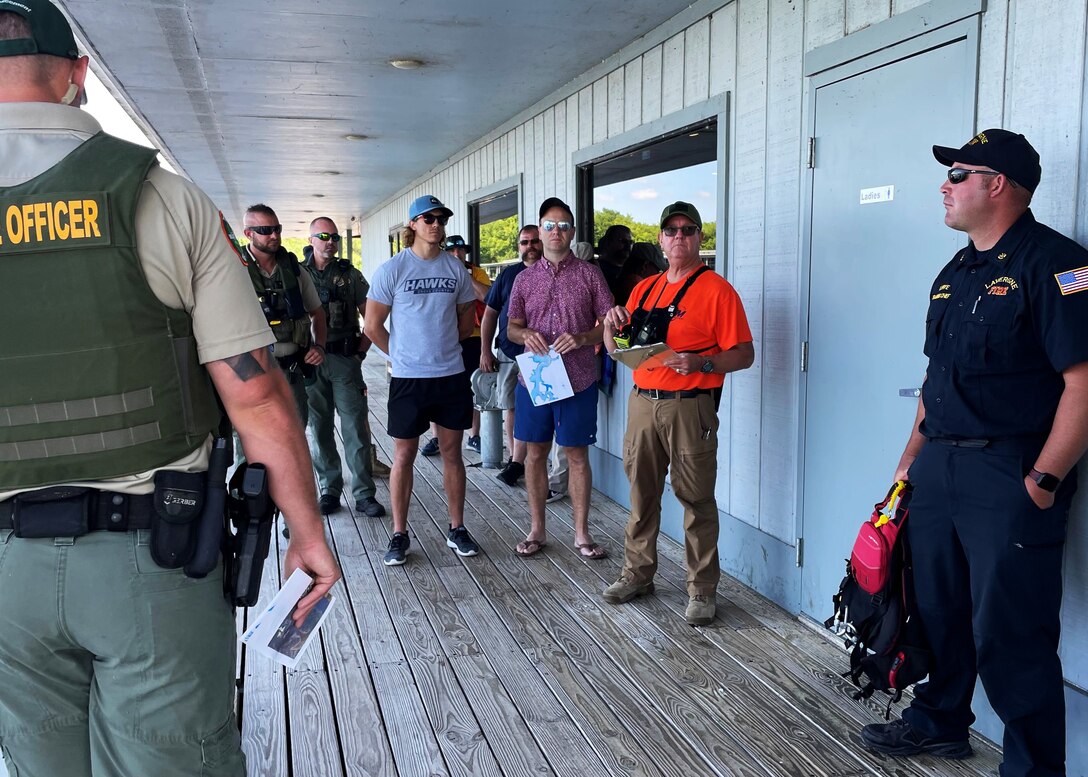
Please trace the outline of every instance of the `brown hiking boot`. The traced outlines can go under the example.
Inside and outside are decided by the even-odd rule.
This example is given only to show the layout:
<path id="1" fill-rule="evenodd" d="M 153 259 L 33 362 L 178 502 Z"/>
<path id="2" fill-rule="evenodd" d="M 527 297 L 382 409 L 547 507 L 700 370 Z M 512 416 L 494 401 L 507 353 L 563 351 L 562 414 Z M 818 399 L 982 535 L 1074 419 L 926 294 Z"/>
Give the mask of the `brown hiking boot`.
<path id="1" fill-rule="evenodd" d="M 637 597 L 649 594 L 654 591 L 654 583 L 650 581 L 640 583 L 622 575 L 618 580 L 611 584 L 603 591 L 602 596 L 605 601 L 612 604 L 619 604 L 627 602 Z"/>
<path id="2" fill-rule="evenodd" d="M 685 613 L 685 619 L 689 624 L 696 625 L 707 625 L 712 622 L 715 616 L 716 606 L 714 596 L 702 595 L 694 595 L 689 597 L 689 601 Z"/>
<path id="3" fill-rule="evenodd" d="M 376 451 L 376 446 L 372 444 L 370 454 L 371 457 L 372 477 L 385 478 L 390 477 L 391 471 L 389 466 L 379 460 Z"/>

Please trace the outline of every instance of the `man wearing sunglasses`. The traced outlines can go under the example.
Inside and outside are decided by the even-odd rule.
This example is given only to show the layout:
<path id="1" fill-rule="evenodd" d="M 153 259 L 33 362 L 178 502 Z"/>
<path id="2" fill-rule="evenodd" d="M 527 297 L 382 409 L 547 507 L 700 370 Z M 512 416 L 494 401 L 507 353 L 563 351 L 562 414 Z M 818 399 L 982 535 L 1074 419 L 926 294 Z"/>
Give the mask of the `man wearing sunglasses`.
<path id="1" fill-rule="evenodd" d="M 608 553 L 589 535 L 588 518 L 592 480 L 587 447 L 596 440 L 596 421 L 598 362 L 594 351 L 601 338 L 601 319 L 612 306 L 612 297 L 599 267 L 578 259 L 570 249 L 575 233 L 572 211 L 560 198 L 550 197 L 542 203 L 539 212 L 544 259 L 521 272 L 513 283 L 508 310 L 508 338 L 533 353 L 544 355 L 552 348 L 561 355 L 575 396 L 537 407 L 533 404 L 521 374 L 515 394 L 515 438 L 527 442 L 526 479 L 532 525 L 525 539 L 517 545 L 516 552 L 523 556 L 533 555 L 546 545 L 545 507 L 548 496 L 547 464 L 552 440 L 565 448 L 569 465 L 568 485 L 574 516 L 574 544 L 582 556 L 591 559 L 603 559 Z"/>
<path id="2" fill-rule="evenodd" d="M 194 184 L 157 166 L 155 151 L 106 135 L 96 120 L 79 109 L 88 70 L 65 15 L 48 0 L 0 1 L 0 201 L 18 204 L 0 226 L 3 285 L 0 406 L 6 409 L 0 472 L 0 554 L 5 595 L 0 596 L 0 739 L 9 774 L 84 777 L 128 775 L 244 777 L 246 770 L 234 712 L 236 631 L 234 609 L 225 597 L 221 563 L 202 577 L 186 575 L 188 549 L 167 540 L 202 523 L 202 504 L 215 487 L 208 474 L 212 435 L 220 419 L 212 386 L 251 456 L 267 467 L 272 497 L 291 528 L 284 572 L 302 569 L 316 580 L 293 614 L 301 622 L 341 575 L 323 534 L 306 444 L 287 383 L 268 350 L 274 339 L 259 307 L 229 229 L 212 201 Z M 74 287 L 59 307 L 43 297 L 61 278 Z M 30 216 L 49 213 L 50 229 L 28 227 Z M 14 243 L 10 231 L 17 222 L 21 239 Z"/>
<path id="3" fill-rule="evenodd" d="M 333 220 L 324 216 L 311 221 L 309 243 L 311 253 L 303 266 L 313 283 L 327 319 L 326 361 L 317 368 L 313 380 L 307 387 L 313 441 L 311 450 L 321 492 L 319 503 L 322 513 L 329 514 L 338 510 L 344 485 L 342 464 L 334 438 L 334 413 L 340 416 L 345 456 L 352 480 L 351 489 L 356 511 L 368 517 L 382 517 L 387 512 L 377 500 L 372 467 L 372 442 L 367 421 L 368 403 L 360 366 L 371 343 L 361 332 L 359 317 L 365 310 L 366 296 L 369 286 L 359 270 L 346 260 L 337 258 L 341 237 Z"/>
<path id="4" fill-rule="evenodd" d="M 950 168 L 941 189 L 947 226 L 966 233 L 969 241 L 940 272 L 931 288 L 924 351 L 929 360 L 915 423 L 894 477 L 914 484 L 908 529 L 918 609 L 934 654 L 933 668 L 899 721 L 865 726 L 860 735 L 868 749 L 891 755 L 928 754 L 956 759 L 970 756 L 971 701 L 979 677 L 991 705 L 1005 724 L 1002 776 L 1065 775 L 1064 677 L 1058 654 L 1063 554 L 1067 518 L 1076 485 L 1076 465 L 1088 444 L 1088 251 L 1034 219 L 1029 204 L 1042 176 L 1039 156 L 1023 135 L 993 128 L 977 135 L 960 148 L 933 146 L 937 161 Z"/>
<path id="5" fill-rule="evenodd" d="M 288 379 L 303 428 L 308 420 L 308 406 L 304 375 L 313 375 L 315 368 L 323 362 L 326 336 L 326 316 L 309 275 L 303 272 L 296 256 L 281 246 L 282 227 L 274 211 L 265 204 L 254 204 L 244 213 L 243 232 L 249 242 L 242 250 L 253 287 L 276 341 L 272 347 L 272 354 Z M 242 459 L 243 453 L 240 444 L 235 452 L 237 461 Z"/>
<path id="6" fill-rule="evenodd" d="M 413 466 L 420 438 L 431 422 L 436 422 L 450 522 L 445 544 L 461 556 L 474 556 L 480 550 L 464 525 L 466 475 L 461 450 L 464 430 L 472 425 L 473 397 L 459 342 L 470 335 L 475 325 L 475 297 L 471 280 L 461 261 L 441 248 L 446 235 L 445 226 L 452 213 L 436 196 L 424 195 L 412 201 L 402 239 L 405 248 L 376 269 L 366 305 L 365 333 L 392 361 L 388 406 L 388 430 L 394 441 L 394 459 L 390 481 L 394 531 L 383 562 L 389 566 L 404 564 L 409 546 L 408 513 L 413 481 Z"/>
<path id="7" fill-rule="evenodd" d="M 524 346 L 511 342 L 508 336 L 508 307 L 513 283 L 521 272 L 535 264 L 541 257 L 542 244 L 537 224 L 529 224 L 521 228 L 516 248 L 520 262 L 503 268 L 487 295 L 486 306 L 480 327 L 482 344 L 479 367 L 486 372 L 497 372 L 498 407 L 504 410 L 504 428 L 507 448 L 512 456 L 496 477 L 512 488 L 525 473 L 526 444 L 514 437 L 514 412 L 518 370 L 516 359 L 524 350 Z"/>
<path id="8" fill-rule="evenodd" d="M 675 353 L 658 365 L 639 366 L 634 372 L 635 387 L 630 394 L 623 464 L 630 483 L 631 514 L 626 531 L 624 564 L 619 578 L 602 593 L 605 600 L 616 605 L 652 592 L 657 566 L 657 543 L 666 470 L 670 472 L 673 491 L 684 509 L 688 602 L 685 617 L 692 625 L 706 625 L 714 619 L 716 588 L 720 575 L 718 552 L 719 517 L 716 502 L 718 403 L 726 374 L 749 368 L 755 359 L 752 336 L 740 298 L 729 282 L 704 266 L 699 251 L 703 237 L 701 216 L 693 204 L 678 200 L 661 213 L 659 242 L 669 264 L 666 271 L 638 282 L 627 301 L 610 311 L 604 321 L 604 344 L 610 354 L 617 348 L 615 333 L 630 326 L 632 341 L 643 345 L 662 341 Z"/>

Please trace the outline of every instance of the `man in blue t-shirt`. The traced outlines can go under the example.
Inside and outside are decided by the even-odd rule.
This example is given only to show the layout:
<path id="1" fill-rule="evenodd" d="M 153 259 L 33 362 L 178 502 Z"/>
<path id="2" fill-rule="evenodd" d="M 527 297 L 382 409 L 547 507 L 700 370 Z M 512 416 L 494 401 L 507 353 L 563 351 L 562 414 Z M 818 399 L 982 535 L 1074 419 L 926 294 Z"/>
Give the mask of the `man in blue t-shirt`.
<path id="1" fill-rule="evenodd" d="M 442 250 L 446 224 L 452 213 L 436 196 L 423 195 L 412 202 L 402 240 L 406 248 L 378 268 L 373 277 L 366 304 L 365 333 L 376 346 L 390 356 L 392 368 L 388 405 L 388 432 L 394 440 L 394 459 L 390 479 L 394 532 L 383 562 L 387 565 L 403 565 L 410 543 L 407 531 L 409 502 L 413 483 L 413 465 L 421 435 L 433 420 L 437 425 L 450 523 L 446 544 L 462 556 L 475 556 L 479 549 L 463 524 L 466 477 L 461 451 L 463 431 L 471 426 L 473 405 L 469 377 L 462 359 L 460 341 L 469 336 L 475 324 L 475 296 L 469 275 L 456 257 Z"/>
<path id="2" fill-rule="evenodd" d="M 540 259 L 542 248 L 538 226 L 526 225 L 520 230 L 517 248 L 521 262 L 504 268 L 492 286 L 486 300 L 486 308 L 480 325 L 481 343 L 480 369 L 486 372 L 498 371 L 497 389 L 498 393 L 498 407 L 504 411 L 504 427 L 507 447 L 512 456 L 496 477 L 513 487 L 524 473 L 525 443 L 516 441 L 513 436 L 514 410 L 514 397 L 518 373 L 516 358 L 525 349 L 522 345 L 511 342 L 507 337 L 508 308 L 511 290 L 517 275 Z M 497 344 L 498 352 L 492 350 Z"/>

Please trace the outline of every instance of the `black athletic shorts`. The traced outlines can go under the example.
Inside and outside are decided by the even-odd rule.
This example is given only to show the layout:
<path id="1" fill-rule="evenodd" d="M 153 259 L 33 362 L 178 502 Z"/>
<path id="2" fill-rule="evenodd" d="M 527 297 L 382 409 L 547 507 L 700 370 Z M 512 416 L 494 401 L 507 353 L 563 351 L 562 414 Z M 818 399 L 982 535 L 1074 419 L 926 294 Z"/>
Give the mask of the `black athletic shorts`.
<path id="1" fill-rule="evenodd" d="M 391 378 L 389 388 L 388 411 L 388 431 L 391 437 L 402 439 L 416 438 L 423 434 L 432 422 L 449 429 L 468 430 L 472 424 L 473 398 L 467 371 L 449 376 L 434 378 Z"/>

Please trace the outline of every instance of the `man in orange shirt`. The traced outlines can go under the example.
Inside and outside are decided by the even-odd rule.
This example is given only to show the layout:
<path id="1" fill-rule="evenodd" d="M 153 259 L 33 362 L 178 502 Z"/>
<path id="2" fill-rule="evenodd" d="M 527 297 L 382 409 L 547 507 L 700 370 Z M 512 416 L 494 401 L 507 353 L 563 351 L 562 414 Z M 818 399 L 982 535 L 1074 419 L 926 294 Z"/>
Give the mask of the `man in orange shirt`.
<path id="1" fill-rule="evenodd" d="M 730 284 L 704 266 L 699 255 L 703 223 L 694 205 L 678 201 L 666 207 L 661 216 L 659 240 L 668 261 L 668 270 L 641 281 L 633 290 L 626 306 L 615 306 L 604 318 L 604 343 L 610 354 L 616 350 L 615 334 L 629 326 L 633 344 L 665 343 L 675 355 L 635 369 L 635 386 L 629 398 L 628 423 L 624 444 L 624 468 L 630 482 L 631 515 L 626 529 L 625 560 L 619 579 L 603 591 L 603 599 L 616 605 L 653 591 L 664 479 L 671 465 L 672 487 L 685 512 L 684 524 L 689 598 L 685 620 L 694 625 L 707 625 L 715 616 L 715 593 L 720 574 L 717 547 L 719 522 L 715 496 L 718 406 L 725 374 L 750 367 L 755 359 L 752 337 L 741 300 Z"/>

